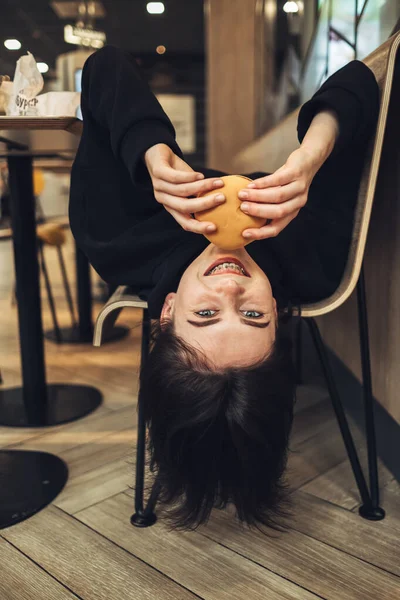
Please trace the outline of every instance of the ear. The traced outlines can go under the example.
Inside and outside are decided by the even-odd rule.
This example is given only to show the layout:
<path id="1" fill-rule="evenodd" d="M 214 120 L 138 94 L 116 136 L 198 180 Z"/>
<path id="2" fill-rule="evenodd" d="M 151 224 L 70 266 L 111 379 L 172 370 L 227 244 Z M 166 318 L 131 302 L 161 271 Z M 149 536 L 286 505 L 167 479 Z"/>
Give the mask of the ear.
<path id="1" fill-rule="evenodd" d="M 166 296 L 163 307 L 161 312 L 160 319 L 161 329 L 168 321 L 172 320 L 175 300 L 176 294 L 171 292 Z"/>
<path id="2" fill-rule="evenodd" d="M 273 308 L 275 316 L 275 320 L 279 319 L 278 318 L 277 303 L 275 298 L 273 298 Z"/>

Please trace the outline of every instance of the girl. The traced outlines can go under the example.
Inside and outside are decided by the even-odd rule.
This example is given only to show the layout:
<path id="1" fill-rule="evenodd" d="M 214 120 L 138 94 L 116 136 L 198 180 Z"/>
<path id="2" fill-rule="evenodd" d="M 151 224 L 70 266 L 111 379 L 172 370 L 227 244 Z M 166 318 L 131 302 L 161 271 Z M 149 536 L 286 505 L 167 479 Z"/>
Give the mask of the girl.
<path id="1" fill-rule="evenodd" d="M 379 108 L 378 86 L 371 71 L 360 61 L 353 61 L 329 78 L 299 113 L 298 134 L 301 145 L 274 174 L 254 173 L 246 175 L 254 181 L 240 192 L 241 210 L 270 221 L 262 228 L 242 232 L 251 245 L 228 253 L 210 243 L 202 234 L 216 227 L 212 222 L 197 222 L 191 215 L 225 201 L 219 171 L 191 168 L 176 142 L 174 128 L 142 76 L 131 54 L 108 46 L 89 57 L 83 70 L 82 93 L 83 134 L 71 173 L 70 223 L 77 242 L 101 277 L 111 285 L 128 285 L 148 304 L 153 323 L 151 354 L 141 374 L 140 391 L 148 426 L 151 468 L 156 474 L 164 513 L 174 527 L 193 528 L 207 521 L 212 508 L 233 504 L 240 522 L 283 529 L 290 497 L 284 476 L 292 421 L 295 388 L 290 346 L 281 333 L 278 320 L 288 303 L 312 302 L 329 296 L 338 286 L 346 261 L 351 235 L 355 203 L 368 141 L 374 132 Z M 198 193 L 215 191 L 206 198 L 197 198 Z"/>

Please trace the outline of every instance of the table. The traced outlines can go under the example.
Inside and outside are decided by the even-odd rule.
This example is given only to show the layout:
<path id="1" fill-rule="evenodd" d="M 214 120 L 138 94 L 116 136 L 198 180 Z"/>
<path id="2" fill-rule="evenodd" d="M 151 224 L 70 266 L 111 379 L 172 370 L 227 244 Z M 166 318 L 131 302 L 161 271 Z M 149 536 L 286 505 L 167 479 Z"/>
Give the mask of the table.
<path id="1" fill-rule="evenodd" d="M 26 149 L 26 145 L 8 139 L 8 150 L 7 155 L 11 201 L 11 215 L 16 278 L 16 293 L 17 297 L 23 386 L 0 391 L 0 425 L 19 427 L 40 427 L 51 426 L 76 420 L 94 411 L 102 403 L 102 395 L 97 389 L 89 386 L 46 383 L 38 262 L 37 253 L 36 228 L 32 175 L 32 156 L 48 157 L 49 153 Z M 47 120 L 47 126 L 51 125 L 50 121 L 56 121 L 56 126 L 68 127 L 74 119 L 61 120 L 57 118 Z M 4 123 L 5 117 L 0 117 L 0 129 L 9 123 Z"/>
<path id="2" fill-rule="evenodd" d="M 102 403 L 102 395 L 97 389 L 88 386 L 60 384 L 46 384 L 37 251 L 36 226 L 32 173 L 32 154 L 22 145 L 6 139 L 9 150 L 7 155 L 10 183 L 11 201 L 11 220 L 15 265 L 23 386 L 0 391 L 0 425 L 19 427 L 43 427 L 73 421 L 95 410 Z M 64 487 L 68 478 L 68 467 L 61 458 L 45 452 L 10 450 L 0 450 L 0 529 L 16 524 L 35 514 L 51 503 Z"/>
<path id="3" fill-rule="evenodd" d="M 86 344 L 92 342 L 93 336 L 92 308 L 93 302 L 91 286 L 90 267 L 88 260 L 81 250 L 75 245 L 78 318 L 78 327 L 70 327 L 60 328 L 59 331 L 52 330 L 45 332 L 45 338 L 60 344 L 64 343 L 73 344 Z M 0 142 L 2 138 L 1 133 L 4 129 L 9 137 L 11 132 L 51 131 L 55 132 L 67 132 L 80 137 L 83 127 L 83 122 L 75 117 L 0 117 Z M 56 153 L 59 157 L 66 152 L 61 141 L 61 148 L 56 150 L 52 153 L 46 154 L 42 149 L 35 152 L 31 149 L 32 143 L 28 143 L 32 156 L 43 161 L 47 158 L 53 159 Z M 129 330 L 122 326 L 117 326 L 105 336 L 103 343 L 115 341 L 127 335 Z M 12 139 L 16 149 L 21 150 L 27 146 L 18 139 Z M 71 148 L 67 148 L 67 153 L 71 153 Z M 64 160 L 68 162 L 68 156 L 64 156 Z M 25 138 L 21 140 L 26 142 Z"/>

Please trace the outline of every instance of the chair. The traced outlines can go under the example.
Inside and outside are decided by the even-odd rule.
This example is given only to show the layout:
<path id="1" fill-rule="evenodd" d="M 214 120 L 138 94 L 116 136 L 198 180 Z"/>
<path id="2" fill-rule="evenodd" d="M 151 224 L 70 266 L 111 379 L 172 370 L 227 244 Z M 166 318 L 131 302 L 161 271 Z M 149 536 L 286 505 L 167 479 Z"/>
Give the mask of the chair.
<path id="1" fill-rule="evenodd" d="M 63 229 L 69 224 L 68 218 L 58 223 L 46 218 L 39 197 L 43 191 L 45 184 L 42 170 L 35 168 L 33 171 L 33 184 L 35 200 L 36 230 L 36 236 L 38 244 L 39 258 L 39 265 L 43 273 L 48 300 L 54 328 L 54 337 L 56 342 L 60 343 L 63 341 L 56 313 L 50 278 L 45 259 L 44 246 L 51 246 L 55 248 L 57 253 L 65 295 L 71 319 L 71 324 L 73 329 L 77 328 L 77 323 L 74 310 L 70 285 L 68 279 L 65 263 L 62 251 L 62 247 L 66 242 L 66 237 Z M 3 229 L 0 233 L 0 241 L 8 240 L 12 239 L 12 231 L 11 226 Z M 15 282 L 12 288 L 12 295 L 11 302 L 13 307 L 17 302 L 16 289 Z"/>
<path id="2" fill-rule="evenodd" d="M 64 231 L 64 225 L 61 223 L 38 223 L 36 229 L 36 235 L 38 244 L 39 258 L 39 265 L 43 274 L 48 301 L 54 329 L 54 338 L 57 343 L 62 343 L 62 334 L 59 326 L 51 284 L 49 273 L 45 259 L 44 246 L 54 247 L 56 250 L 60 267 L 61 278 L 63 283 L 64 291 L 70 315 L 72 329 L 77 328 L 77 324 L 70 285 L 67 274 L 65 262 L 62 251 L 62 247 L 66 242 L 66 237 Z M 0 240 L 8 240 L 12 238 L 12 233 L 11 228 L 3 231 Z M 14 307 L 17 303 L 16 286 L 14 282 L 12 292 L 11 303 Z"/>
<path id="3" fill-rule="evenodd" d="M 400 33 L 397 33 L 370 55 L 364 61 L 374 73 L 381 91 L 380 111 L 375 138 L 366 161 L 358 196 L 351 246 L 346 267 L 340 284 L 332 296 L 316 303 L 301 306 L 299 312 L 308 326 L 319 356 L 335 413 L 362 501 L 359 511 L 361 516 L 370 520 L 382 520 L 386 514 L 379 504 L 379 492 L 371 375 L 368 329 L 363 264 L 363 259 L 384 139 L 384 135 L 400 42 Z M 347 300 L 357 287 L 364 404 L 368 455 L 369 489 L 363 472 L 334 379 L 327 351 L 314 318 L 333 311 Z M 143 367 L 148 356 L 150 321 L 146 303 L 131 292 L 128 286 L 119 286 L 97 317 L 94 334 L 94 346 L 100 346 L 104 330 L 113 326 L 121 310 L 126 307 L 134 307 L 143 309 L 141 358 Z M 152 525 L 156 519 L 154 512 L 158 493 L 156 480 L 146 506 L 143 501 L 145 442 L 145 425 L 139 390 L 138 407 L 138 433 L 136 475 L 135 512 L 130 521 L 133 525 L 143 527 Z M 237 157 L 237 171 L 251 170 L 263 168 L 258 151 L 260 147 L 258 140 Z M 294 148 L 285 148 L 285 158 Z M 293 117 L 289 116 L 284 122 L 288 123 Z M 301 334 L 301 318 L 298 341 Z"/>

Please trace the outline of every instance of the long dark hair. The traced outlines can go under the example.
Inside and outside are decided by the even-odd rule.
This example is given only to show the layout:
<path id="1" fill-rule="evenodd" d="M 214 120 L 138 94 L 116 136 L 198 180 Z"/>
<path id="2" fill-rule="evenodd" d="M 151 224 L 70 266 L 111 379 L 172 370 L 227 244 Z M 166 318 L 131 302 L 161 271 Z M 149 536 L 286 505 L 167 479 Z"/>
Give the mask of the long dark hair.
<path id="1" fill-rule="evenodd" d="M 280 531 L 288 529 L 285 520 L 291 516 L 290 492 L 284 476 L 288 452 L 288 443 L 293 417 L 295 383 L 289 338 L 280 334 L 279 327 L 273 348 L 268 357 L 247 368 L 227 368 L 221 371 L 213 370 L 206 357 L 175 334 L 172 321 L 162 327 L 159 321 L 153 322 L 150 355 L 140 377 L 141 399 L 149 432 L 148 445 L 151 472 L 155 473 L 160 491 L 158 511 L 173 529 L 196 529 L 199 525 L 207 522 L 213 508 L 224 508 L 229 504 L 234 505 L 238 521 L 259 529 L 263 526 Z"/>

